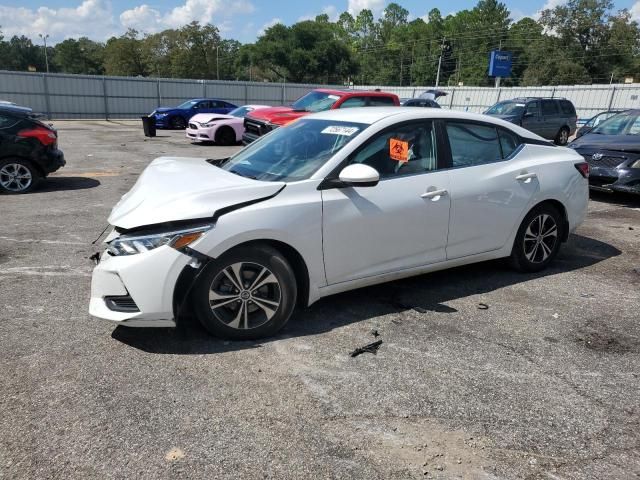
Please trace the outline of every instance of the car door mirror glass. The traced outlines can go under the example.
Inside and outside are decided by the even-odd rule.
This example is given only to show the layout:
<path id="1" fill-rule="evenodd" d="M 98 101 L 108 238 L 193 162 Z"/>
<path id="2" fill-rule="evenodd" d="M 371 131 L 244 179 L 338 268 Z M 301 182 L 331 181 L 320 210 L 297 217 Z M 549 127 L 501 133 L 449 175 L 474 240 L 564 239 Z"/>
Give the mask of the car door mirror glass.
<path id="1" fill-rule="evenodd" d="M 344 184 L 350 186 L 374 186 L 379 182 L 380 176 L 377 170 L 370 166 L 362 164 L 351 164 L 346 167 L 339 173 L 339 180 Z"/>

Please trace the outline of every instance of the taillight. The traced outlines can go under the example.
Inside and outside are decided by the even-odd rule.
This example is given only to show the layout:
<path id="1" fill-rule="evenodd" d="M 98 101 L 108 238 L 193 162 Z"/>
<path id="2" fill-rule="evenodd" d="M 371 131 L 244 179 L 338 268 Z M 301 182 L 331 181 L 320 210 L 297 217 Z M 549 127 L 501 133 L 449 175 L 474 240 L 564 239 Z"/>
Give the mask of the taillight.
<path id="1" fill-rule="evenodd" d="M 57 139 L 56 133 L 50 130 L 43 127 L 39 126 L 19 131 L 16 135 L 23 138 L 34 138 L 38 140 L 42 145 L 47 146 L 51 145 L 56 143 Z"/>
<path id="2" fill-rule="evenodd" d="M 590 167 L 588 163 L 586 162 L 582 162 L 580 163 L 576 163 L 575 166 L 576 168 L 584 178 L 588 178 L 589 177 Z"/>

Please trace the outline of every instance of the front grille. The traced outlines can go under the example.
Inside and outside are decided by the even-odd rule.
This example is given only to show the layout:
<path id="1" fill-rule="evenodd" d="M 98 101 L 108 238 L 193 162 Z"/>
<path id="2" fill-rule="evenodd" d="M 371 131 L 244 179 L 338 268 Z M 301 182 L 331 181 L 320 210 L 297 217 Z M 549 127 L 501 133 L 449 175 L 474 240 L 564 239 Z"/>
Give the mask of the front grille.
<path id="1" fill-rule="evenodd" d="M 194 129 L 196 129 L 197 131 L 198 127 L 195 123 L 189 123 L 189 128 Z"/>
<path id="2" fill-rule="evenodd" d="M 592 166 L 596 167 L 600 167 L 613 168 L 625 162 L 627 158 L 622 156 L 604 155 L 599 159 L 594 159 L 592 154 L 590 155 L 584 155 L 585 160 Z"/>
<path id="3" fill-rule="evenodd" d="M 246 132 L 257 136 L 261 136 L 270 131 L 270 126 L 260 121 L 252 119 L 245 118 L 244 124 Z"/>
<path id="4" fill-rule="evenodd" d="M 130 295 L 124 295 L 122 296 L 108 296 L 104 298 L 105 303 L 108 308 L 113 311 L 122 312 L 139 312 L 139 308 L 131 297 Z"/>

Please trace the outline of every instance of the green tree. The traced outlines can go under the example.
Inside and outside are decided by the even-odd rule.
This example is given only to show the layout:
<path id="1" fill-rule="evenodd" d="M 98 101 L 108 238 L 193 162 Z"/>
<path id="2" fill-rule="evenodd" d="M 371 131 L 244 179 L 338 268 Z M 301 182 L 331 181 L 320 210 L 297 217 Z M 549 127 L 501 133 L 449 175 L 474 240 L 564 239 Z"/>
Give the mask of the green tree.
<path id="1" fill-rule="evenodd" d="M 104 74 L 104 45 L 100 43 L 92 41 L 86 37 L 82 37 L 78 40 L 72 39 L 67 39 L 55 45 L 52 60 L 53 65 L 55 65 L 57 71 L 66 73 L 99 75 Z"/>
<path id="2" fill-rule="evenodd" d="M 149 73 L 144 60 L 142 42 L 137 31 L 133 29 L 129 29 L 126 33 L 119 37 L 113 37 L 108 40 L 104 52 L 104 62 L 105 72 L 109 75 L 132 76 L 145 76 Z"/>

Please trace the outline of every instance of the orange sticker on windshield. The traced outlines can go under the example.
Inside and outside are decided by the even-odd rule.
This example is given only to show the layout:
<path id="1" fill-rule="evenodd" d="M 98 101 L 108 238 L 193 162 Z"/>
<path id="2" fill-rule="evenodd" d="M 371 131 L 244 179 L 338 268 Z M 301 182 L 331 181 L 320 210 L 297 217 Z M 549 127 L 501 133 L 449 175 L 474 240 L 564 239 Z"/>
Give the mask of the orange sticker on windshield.
<path id="1" fill-rule="evenodd" d="M 409 142 L 392 138 L 390 140 L 390 158 L 399 162 L 407 162 L 408 160 Z"/>

